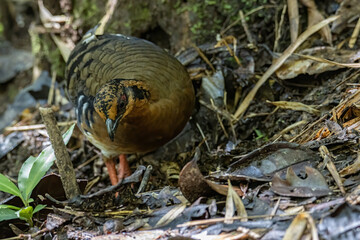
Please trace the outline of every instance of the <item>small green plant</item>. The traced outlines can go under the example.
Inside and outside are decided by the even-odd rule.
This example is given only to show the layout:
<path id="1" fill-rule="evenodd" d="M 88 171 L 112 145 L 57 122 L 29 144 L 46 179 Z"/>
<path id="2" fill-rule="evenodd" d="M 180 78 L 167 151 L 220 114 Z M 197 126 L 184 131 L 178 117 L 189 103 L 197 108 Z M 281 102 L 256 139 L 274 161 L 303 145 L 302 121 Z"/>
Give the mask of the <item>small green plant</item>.
<path id="1" fill-rule="evenodd" d="M 31 197 L 32 192 L 41 179 L 43 177 L 53 164 L 55 160 L 54 152 L 52 146 L 48 146 L 36 157 L 30 156 L 23 164 L 19 172 L 18 179 L 18 186 L 15 185 L 9 178 L 2 174 L 0 174 L 0 191 L 6 192 L 15 196 L 19 197 L 24 205 L 23 207 L 19 207 L 11 205 L 0 205 L 0 221 L 1 221 L 19 218 L 19 219 L 24 220 L 31 226 L 33 226 L 33 219 L 32 221 L 33 214 L 43 209 L 46 205 L 39 204 L 34 208 L 29 204 L 34 201 Z M 72 125 L 63 136 L 65 144 L 67 144 L 72 134 L 75 125 Z"/>
<path id="2" fill-rule="evenodd" d="M 256 135 L 256 140 L 263 139 L 266 141 L 268 141 L 268 137 L 262 132 L 261 131 L 261 130 L 256 129 L 254 130 Z"/>

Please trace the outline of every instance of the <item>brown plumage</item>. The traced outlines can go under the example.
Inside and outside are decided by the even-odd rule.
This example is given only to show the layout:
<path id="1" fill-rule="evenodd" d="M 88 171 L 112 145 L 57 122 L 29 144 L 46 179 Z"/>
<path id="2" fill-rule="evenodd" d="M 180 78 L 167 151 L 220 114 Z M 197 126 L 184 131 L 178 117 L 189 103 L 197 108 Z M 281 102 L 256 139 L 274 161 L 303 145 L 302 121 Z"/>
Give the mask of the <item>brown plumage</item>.
<path id="1" fill-rule="evenodd" d="M 78 44 L 72 52 L 67 63 L 66 72 L 67 88 L 69 97 L 76 107 L 79 128 L 95 146 L 101 150 L 108 168 L 115 166 L 113 160 L 120 154 L 153 151 L 173 138 L 181 131 L 191 115 L 194 104 L 194 90 L 187 71 L 176 59 L 154 44 L 145 40 L 121 35 L 105 35 L 97 36 L 93 35 Z M 114 169 L 109 169 L 110 178 L 114 178 Z M 111 179 L 112 183 L 116 183 L 118 179 Z"/>

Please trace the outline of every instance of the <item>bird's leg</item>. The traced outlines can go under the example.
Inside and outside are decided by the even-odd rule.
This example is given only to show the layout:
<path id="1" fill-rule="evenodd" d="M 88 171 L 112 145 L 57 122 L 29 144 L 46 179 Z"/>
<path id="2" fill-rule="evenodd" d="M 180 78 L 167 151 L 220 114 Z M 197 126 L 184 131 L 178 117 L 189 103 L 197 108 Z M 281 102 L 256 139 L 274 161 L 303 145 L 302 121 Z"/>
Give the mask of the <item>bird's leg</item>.
<path id="1" fill-rule="evenodd" d="M 120 181 L 125 178 L 131 175 L 131 170 L 127 161 L 126 156 L 125 154 L 121 154 L 120 156 L 119 154 L 119 162 L 118 173 L 117 177 L 119 181 Z"/>
<path id="2" fill-rule="evenodd" d="M 119 180 L 117 175 L 116 166 L 116 159 L 112 158 L 104 158 L 104 161 L 106 166 L 108 170 L 109 177 L 112 185 L 116 185 L 117 184 Z"/>

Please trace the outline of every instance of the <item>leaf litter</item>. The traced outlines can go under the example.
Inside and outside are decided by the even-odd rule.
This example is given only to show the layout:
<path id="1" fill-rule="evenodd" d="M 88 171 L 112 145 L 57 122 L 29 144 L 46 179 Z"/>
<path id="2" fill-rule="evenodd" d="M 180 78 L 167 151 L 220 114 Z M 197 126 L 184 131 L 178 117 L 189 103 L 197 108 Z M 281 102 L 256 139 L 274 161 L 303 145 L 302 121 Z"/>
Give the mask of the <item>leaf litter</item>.
<path id="1" fill-rule="evenodd" d="M 128 156 L 136 174 L 119 186 L 110 188 L 97 151 L 77 131 L 70 140 L 69 151 L 75 167 L 80 166 L 76 178 L 90 180 L 81 182 L 84 190 L 86 182 L 92 182 L 87 193 L 74 199 L 66 200 L 59 177 L 53 174 L 44 177 L 34 191 L 32 197 L 36 201 L 46 201 L 49 207 L 40 212 L 35 224 L 40 228 L 31 233 L 26 225 L 13 221 L 19 230 L 13 231 L 31 236 L 62 236 L 72 239 L 155 239 L 168 239 L 180 236 L 192 239 L 281 239 L 308 238 L 317 239 L 357 239 L 359 192 L 358 139 L 359 125 L 359 96 L 357 50 L 345 48 L 340 41 L 346 41 L 339 33 L 339 26 L 347 24 L 343 6 L 352 2 L 344 0 L 337 10 L 341 17 L 322 18 L 326 21 L 311 27 L 290 45 L 288 40 L 276 43 L 283 52 L 280 56 L 270 50 L 271 43 L 254 38 L 258 26 L 255 19 L 245 19 L 242 13 L 239 17 L 242 26 L 229 23 L 228 36 L 219 36 L 216 42 L 193 46 L 179 54 L 178 58 L 187 68 L 196 88 L 198 105 L 189 124 L 178 138 L 151 154 Z M 33 151 L 41 152 L 40 146 L 48 144 L 44 131 L 34 126 L 41 123 L 34 99 L 31 105 L 22 105 L 19 99 L 19 109 L 15 114 L 7 111 L 3 116 L 12 116 L 4 125 L 5 131 L 2 135 L 1 158 L 12 166 L 16 161 L 21 167 L 21 148 L 29 149 L 25 155 Z M 68 18 L 57 18 L 55 14 L 48 14 L 43 27 L 51 32 L 51 37 L 64 52 L 65 58 L 74 41 L 65 34 L 58 34 L 58 29 L 69 32 Z M 65 123 L 74 118 L 74 114 L 67 102 L 61 85 L 41 85 L 42 90 L 55 92 L 58 120 Z M 330 33 L 328 28 L 322 34 L 324 40 L 319 47 L 311 43 L 310 35 L 334 20 Z M 3 237 L 12 236 L 8 221 L 3 221 L 1 226 Z M 309 11 L 315 11 L 311 1 L 301 1 Z M 241 32 L 244 26 L 247 37 L 235 37 L 229 34 Z M 274 18 L 283 31 L 288 30 L 279 19 Z M 148 164 L 152 165 L 152 170 L 142 179 Z M 26 118 L 22 110 L 29 108 L 31 118 Z M 21 137 L 17 129 L 23 126 L 27 126 Z M 324 6 L 320 3 L 316 11 L 324 12 Z M 121 198 L 114 198 L 114 192 L 121 192 Z M 4 201 L 16 205 L 16 198 Z M 336 48 L 324 47 L 332 41 Z M 100 176 L 93 183 L 90 179 L 96 175 Z M 9 126 L 15 118 L 18 125 Z M 41 4 L 41 12 L 45 12 L 45 6 Z M 34 90 L 29 89 L 29 93 L 35 96 Z M 50 172 L 58 172 L 53 167 Z M 285 35 L 277 38 L 284 40 Z"/>

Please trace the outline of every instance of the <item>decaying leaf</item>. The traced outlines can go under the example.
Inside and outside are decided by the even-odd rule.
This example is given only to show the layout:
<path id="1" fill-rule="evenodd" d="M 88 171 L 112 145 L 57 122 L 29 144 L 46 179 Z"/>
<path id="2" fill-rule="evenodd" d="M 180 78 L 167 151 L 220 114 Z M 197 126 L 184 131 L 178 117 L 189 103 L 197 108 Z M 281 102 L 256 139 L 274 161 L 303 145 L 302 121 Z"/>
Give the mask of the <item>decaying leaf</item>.
<path id="1" fill-rule="evenodd" d="M 198 169 L 197 161 L 200 156 L 200 152 L 201 151 L 197 150 L 193 159 L 193 160 L 186 164 L 180 173 L 179 178 L 179 187 L 185 198 L 192 202 L 199 198 L 203 196 L 207 196 L 213 192 L 213 191 L 206 182 L 199 168 Z"/>
<path id="2" fill-rule="evenodd" d="M 360 184 L 346 197 L 346 201 L 352 205 L 358 205 L 360 202 Z"/>
<path id="3" fill-rule="evenodd" d="M 201 89 L 207 101 L 209 101 L 209 99 L 213 99 L 215 103 L 216 106 L 221 107 L 223 104 L 224 90 L 225 86 L 224 77 L 222 73 L 222 71 L 217 71 L 211 76 L 207 76 L 203 77 L 201 87 Z"/>
<path id="4" fill-rule="evenodd" d="M 360 170 L 360 152 L 359 154 L 358 152 L 357 157 L 354 163 L 346 167 L 339 172 L 341 177 L 344 177 L 349 175 L 358 173 Z"/>
<path id="5" fill-rule="evenodd" d="M 360 232 L 358 231 L 360 219 L 360 212 L 358 208 L 344 203 L 336 208 L 328 214 L 326 214 L 318 225 L 318 229 L 320 236 L 324 239 L 360 239 Z"/>
<path id="6" fill-rule="evenodd" d="M 246 216 L 247 218 L 247 213 L 244 205 L 238 194 L 235 192 L 231 184 L 230 180 L 228 180 L 228 192 L 226 202 L 225 223 L 231 224 L 234 221 L 231 219 L 226 219 L 226 218 L 230 218 L 234 216 L 235 210 L 235 208 L 237 212 L 237 216 L 242 217 L 243 217 L 242 221 L 247 221 Z"/>
<path id="7" fill-rule="evenodd" d="M 360 97 L 360 89 L 356 88 L 348 91 L 347 95 L 333 111 L 333 116 L 329 120 L 325 120 L 325 126 L 321 127 L 314 135 L 313 140 L 318 139 L 326 138 L 330 136 L 330 132 L 339 135 L 338 137 L 344 139 L 348 137 L 354 130 L 359 131 L 360 127 L 359 107 Z"/>
<path id="8" fill-rule="evenodd" d="M 332 32 L 339 34 L 342 30 L 346 28 L 350 22 L 349 21 L 350 19 L 354 20 L 357 18 L 353 18 L 360 13 L 360 5 L 358 1 L 359 0 L 342 0 L 340 6 L 335 13 L 341 17 L 334 21 L 331 28 Z"/>
<path id="9" fill-rule="evenodd" d="M 299 213 L 294 219 L 287 230 L 286 231 L 285 235 L 283 238 L 283 240 L 300 240 L 306 228 L 307 224 L 306 218 L 304 218 L 303 214 Z"/>
<path id="10" fill-rule="evenodd" d="M 286 231 L 285 235 L 282 240 L 297 240 L 302 239 L 302 238 L 307 227 L 309 226 L 312 240 L 317 240 L 319 239 L 317 231 L 316 226 L 313 219 L 310 214 L 306 213 L 299 213 L 294 219 Z"/>
<path id="11" fill-rule="evenodd" d="M 168 224 L 178 217 L 185 209 L 186 208 L 186 204 L 179 204 L 173 208 L 158 221 L 155 227 L 157 227 L 164 226 Z"/>
<path id="12" fill-rule="evenodd" d="M 215 191 L 220 194 L 226 196 L 228 194 L 228 190 L 229 186 L 227 185 L 219 184 L 209 180 L 205 180 L 210 187 Z M 240 188 L 232 186 L 233 190 L 240 196 L 244 196 L 245 195 L 243 191 Z"/>
<path id="13" fill-rule="evenodd" d="M 213 174 L 208 177 L 215 180 L 245 180 L 251 179 L 258 181 L 270 181 L 275 173 L 287 167 L 291 166 L 299 168 L 304 165 L 313 164 L 319 159 L 318 155 L 311 151 L 297 144 L 284 142 L 279 142 L 275 143 L 269 144 L 261 148 L 255 150 L 244 156 L 239 160 L 230 165 L 227 171 Z"/>
<path id="14" fill-rule="evenodd" d="M 299 52 L 299 55 L 293 55 L 286 60 L 285 62 L 276 72 L 277 77 L 284 80 L 294 78 L 301 74 L 313 75 L 335 70 L 346 67 L 346 63 L 347 64 L 353 63 L 360 58 L 360 50 L 352 50 L 338 49 L 330 47 L 316 47 L 314 48 L 306 49 Z M 309 56 L 309 59 L 304 57 Z"/>
<path id="15" fill-rule="evenodd" d="M 308 27 L 310 27 L 323 20 L 324 20 L 324 18 L 319 10 L 318 10 L 314 0 L 301 0 L 302 4 L 306 6 L 307 7 L 308 15 Z M 332 37 L 330 29 L 331 28 L 327 25 L 320 29 L 319 32 L 321 36 L 324 41 L 330 44 L 332 43 Z"/>
<path id="16" fill-rule="evenodd" d="M 324 159 L 324 163 L 331 174 L 336 183 L 340 190 L 342 194 L 345 194 L 346 192 L 343 185 L 342 180 L 333 162 L 333 156 L 329 151 L 326 146 L 320 146 L 319 150 L 320 154 L 323 158 Z"/>
<path id="17" fill-rule="evenodd" d="M 327 184 L 325 179 L 320 172 L 313 168 L 309 167 L 305 167 L 306 178 L 302 179 L 298 177 L 291 167 L 287 169 L 286 180 L 281 179 L 280 174 L 275 174 L 273 178 L 272 183 L 271 189 L 276 193 L 283 196 L 303 197 L 324 196 L 329 195 L 331 192 Z"/>
<path id="18" fill-rule="evenodd" d="M 71 220 L 70 219 L 69 217 L 66 217 L 51 213 L 49 214 L 48 214 L 46 222 L 46 228 L 50 230 L 52 230 L 59 227 L 67 221 Z"/>

